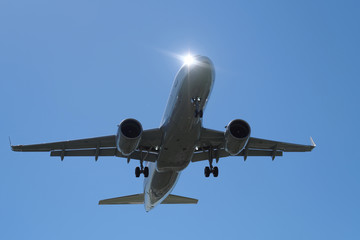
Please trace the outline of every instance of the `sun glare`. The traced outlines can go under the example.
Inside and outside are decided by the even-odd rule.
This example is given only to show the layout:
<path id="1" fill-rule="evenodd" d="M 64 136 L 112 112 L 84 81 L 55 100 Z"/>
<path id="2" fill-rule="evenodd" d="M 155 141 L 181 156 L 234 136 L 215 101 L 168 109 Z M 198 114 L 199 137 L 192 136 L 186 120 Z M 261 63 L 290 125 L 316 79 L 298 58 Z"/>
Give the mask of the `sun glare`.
<path id="1" fill-rule="evenodd" d="M 190 65 L 194 63 L 194 57 L 192 55 L 188 54 L 188 55 L 184 57 L 184 62 L 186 65 Z"/>

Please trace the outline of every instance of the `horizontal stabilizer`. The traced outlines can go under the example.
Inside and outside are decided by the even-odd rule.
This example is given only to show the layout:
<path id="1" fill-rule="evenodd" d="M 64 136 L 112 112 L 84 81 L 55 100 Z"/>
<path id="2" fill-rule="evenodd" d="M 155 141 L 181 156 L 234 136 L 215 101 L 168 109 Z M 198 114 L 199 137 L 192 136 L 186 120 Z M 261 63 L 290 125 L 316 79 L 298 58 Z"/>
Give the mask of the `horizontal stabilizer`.
<path id="1" fill-rule="evenodd" d="M 122 204 L 143 204 L 144 202 L 144 194 L 137 194 L 133 195 L 125 196 L 121 197 L 113 198 L 102 200 L 99 201 L 99 205 L 105 205 Z"/>
<path id="2" fill-rule="evenodd" d="M 128 204 L 144 204 L 144 194 L 134 194 L 136 195 L 132 195 L 114 198 L 107 199 L 99 201 L 99 205 L 107 205 Z M 197 204 L 198 200 L 196 199 L 180 196 L 170 194 L 161 204 Z"/>
<path id="3" fill-rule="evenodd" d="M 161 204 L 196 204 L 198 203 L 198 199 L 191 198 L 175 195 L 170 194 Z"/>

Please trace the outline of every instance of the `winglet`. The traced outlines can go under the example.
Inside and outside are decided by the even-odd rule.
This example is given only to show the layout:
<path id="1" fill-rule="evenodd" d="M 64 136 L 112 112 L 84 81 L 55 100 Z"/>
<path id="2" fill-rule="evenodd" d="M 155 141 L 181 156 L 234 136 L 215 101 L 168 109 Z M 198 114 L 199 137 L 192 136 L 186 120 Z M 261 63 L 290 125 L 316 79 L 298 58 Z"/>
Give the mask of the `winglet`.
<path id="1" fill-rule="evenodd" d="M 10 135 L 9 138 L 9 142 L 11 150 L 13 150 L 13 146 L 12 145 Z"/>
<path id="2" fill-rule="evenodd" d="M 311 145 L 314 147 L 316 147 L 316 145 L 313 139 L 311 138 L 313 137 L 310 137 Z"/>

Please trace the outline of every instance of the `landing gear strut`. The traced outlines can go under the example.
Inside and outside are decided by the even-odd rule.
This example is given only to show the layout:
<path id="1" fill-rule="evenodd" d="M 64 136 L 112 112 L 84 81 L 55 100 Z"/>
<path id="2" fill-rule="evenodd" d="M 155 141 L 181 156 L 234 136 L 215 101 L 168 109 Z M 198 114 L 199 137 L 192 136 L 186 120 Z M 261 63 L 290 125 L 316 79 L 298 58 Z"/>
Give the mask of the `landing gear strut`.
<path id="1" fill-rule="evenodd" d="M 199 97 L 193 97 L 191 100 L 192 102 L 195 106 L 195 115 L 196 119 L 198 117 L 202 118 L 203 116 L 203 110 L 200 110 L 200 108 L 199 103 L 201 102 L 201 98 Z"/>
<path id="2" fill-rule="evenodd" d="M 149 169 L 148 167 L 144 167 L 143 165 L 143 161 L 140 161 L 140 167 L 136 167 L 135 170 L 135 175 L 137 178 L 140 177 L 141 174 L 144 174 L 144 177 L 147 178 L 149 174 Z"/>
<path id="3" fill-rule="evenodd" d="M 219 170 L 217 166 L 213 167 L 213 150 L 211 147 L 209 150 L 209 166 L 206 166 L 204 170 L 204 174 L 207 179 L 210 175 L 212 173 L 214 177 L 218 177 L 219 171 Z M 218 157 L 217 160 L 218 162 Z"/>

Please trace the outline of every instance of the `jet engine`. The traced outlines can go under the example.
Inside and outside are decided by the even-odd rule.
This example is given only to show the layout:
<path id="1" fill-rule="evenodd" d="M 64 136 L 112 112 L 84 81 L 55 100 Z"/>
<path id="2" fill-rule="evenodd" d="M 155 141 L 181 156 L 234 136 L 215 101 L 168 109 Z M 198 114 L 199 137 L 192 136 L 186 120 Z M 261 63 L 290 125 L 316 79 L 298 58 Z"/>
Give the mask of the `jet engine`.
<path id="1" fill-rule="evenodd" d="M 118 131 L 116 138 L 116 144 L 118 151 L 120 151 L 123 155 L 128 156 L 133 152 L 135 151 L 138 146 L 140 142 L 143 130 L 140 122 L 134 119 L 126 119 L 121 122 L 119 126 Z"/>
<path id="2" fill-rule="evenodd" d="M 225 150 L 231 155 L 236 155 L 240 153 L 246 145 L 249 139 L 251 131 L 251 129 L 249 125 L 246 121 L 240 119 L 236 119 L 236 120 L 231 121 L 226 128 L 225 135 Z"/>

